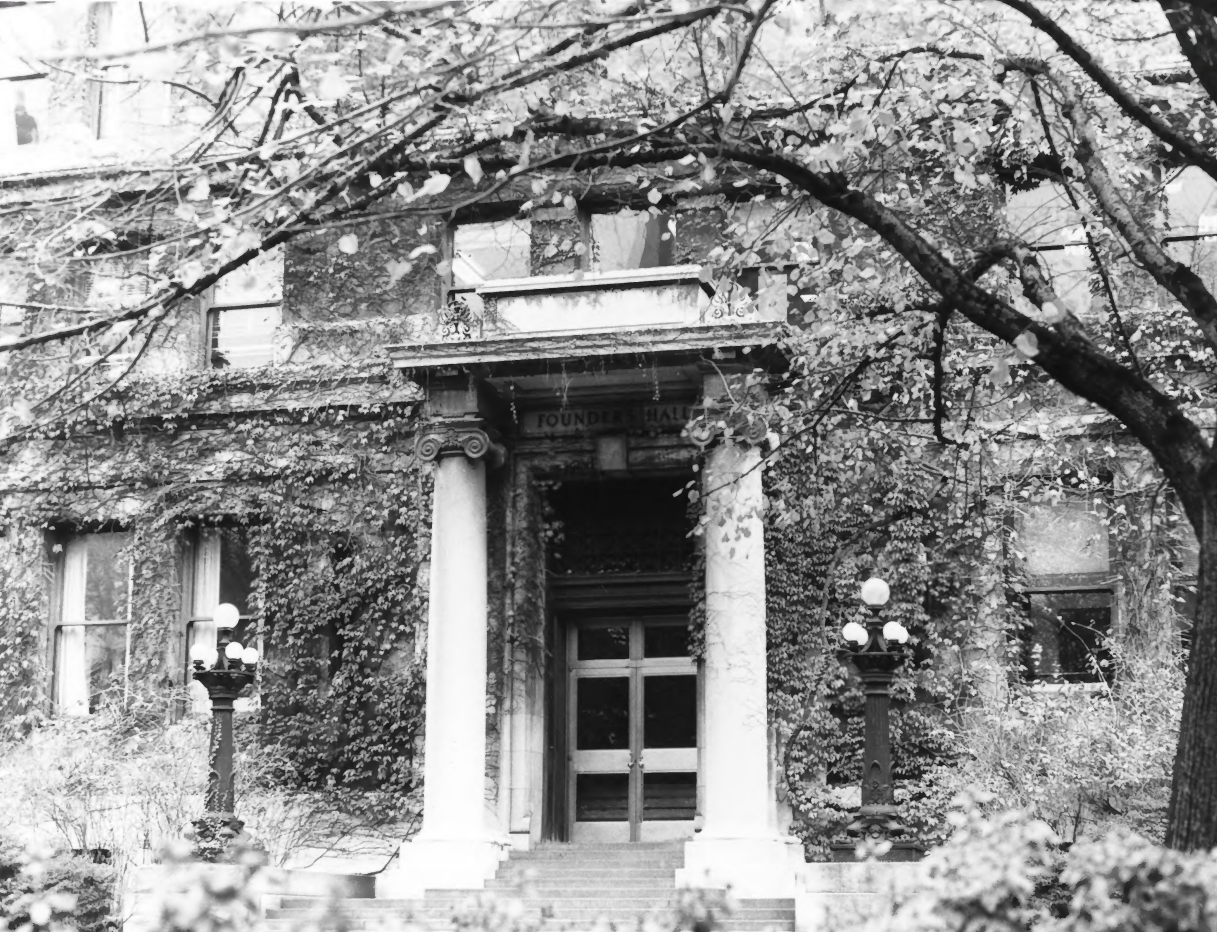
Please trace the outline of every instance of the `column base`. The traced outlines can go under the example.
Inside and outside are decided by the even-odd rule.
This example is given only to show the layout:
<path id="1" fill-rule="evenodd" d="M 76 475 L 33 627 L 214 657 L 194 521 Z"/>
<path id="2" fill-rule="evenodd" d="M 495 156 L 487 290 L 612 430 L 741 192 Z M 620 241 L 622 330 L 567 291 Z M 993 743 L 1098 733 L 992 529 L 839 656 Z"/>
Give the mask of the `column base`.
<path id="1" fill-rule="evenodd" d="M 396 865 L 376 878 L 376 898 L 421 899 L 427 890 L 470 890 L 483 889 L 487 880 L 493 878 L 501 862 L 509 853 L 510 845 L 504 841 L 486 839 L 448 840 L 418 838 L 402 844 Z"/>
<path id="2" fill-rule="evenodd" d="M 786 898 L 794 896 L 798 888 L 805 863 L 805 855 L 801 842 L 795 837 L 721 838 L 698 836 L 685 844 L 685 866 L 676 872 L 676 886 L 687 888 L 729 888 L 736 898 Z"/>

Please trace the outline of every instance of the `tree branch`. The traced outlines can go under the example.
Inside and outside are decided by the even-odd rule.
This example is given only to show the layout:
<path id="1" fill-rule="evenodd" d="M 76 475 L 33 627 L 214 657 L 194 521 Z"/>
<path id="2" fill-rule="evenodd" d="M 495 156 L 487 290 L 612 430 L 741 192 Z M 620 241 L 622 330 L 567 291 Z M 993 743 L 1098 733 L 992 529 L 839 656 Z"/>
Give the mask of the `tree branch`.
<path id="1" fill-rule="evenodd" d="M 1148 129 L 1163 142 L 1176 150 L 1189 161 L 1217 181 L 1217 157 L 1197 145 L 1190 139 L 1177 132 L 1111 77 L 1098 63 L 1090 53 L 1056 22 L 1027 0 L 999 0 L 1004 4 L 1026 16 L 1032 26 L 1048 35 L 1066 55 L 1072 59 L 1112 100 L 1124 113 Z"/>

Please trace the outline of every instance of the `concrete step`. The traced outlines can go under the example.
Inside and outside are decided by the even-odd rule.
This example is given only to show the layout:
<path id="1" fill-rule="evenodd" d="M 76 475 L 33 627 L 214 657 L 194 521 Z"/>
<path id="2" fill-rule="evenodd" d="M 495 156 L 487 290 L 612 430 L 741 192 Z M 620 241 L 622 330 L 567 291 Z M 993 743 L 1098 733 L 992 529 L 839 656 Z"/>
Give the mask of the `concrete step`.
<path id="1" fill-rule="evenodd" d="M 794 932 L 794 921 L 792 917 L 787 921 L 777 922 L 769 920 L 727 920 L 719 927 L 718 932 Z M 339 928 L 353 932 L 376 932 L 385 928 L 383 920 L 357 920 L 331 925 L 310 926 L 311 932 L 339 932 Z M 539 924 L 542 930 L 557 932 L 604 932 L 603 923 L 572 924 L 560 919 L 545 919 Z M 266 920 L 262 927 L 267 932 L 299 932 L 294 920 Z M 638 929 L 640 925 L 639 917 L 624 917 L 615 919 L 609 918 L 608 923 L 619 932 Z M 444 929 L 457 927 L 457 923 L 449 917 L 438 921 L 427 921 L 431 929 Z"/>
<path id="2" fill-rule="evenodd" d="M 537 880 L 507 881 L 490 881 L 486 886 L 486 892 L 505 897 L 511 897 L 531 893 L 548 893 L 570 891 L 573 896 L 578 891 L 588 891 L 590 896 L 600 893 L 639 895 L 661 892 L 672 893 L 675 888 L 671 877 L 648 880 L 644 877 L 634 877 L 627 880 L 607 880 L 603 883 L 596 882 L 595 877 L 571 878 L 538 877 Z"/>

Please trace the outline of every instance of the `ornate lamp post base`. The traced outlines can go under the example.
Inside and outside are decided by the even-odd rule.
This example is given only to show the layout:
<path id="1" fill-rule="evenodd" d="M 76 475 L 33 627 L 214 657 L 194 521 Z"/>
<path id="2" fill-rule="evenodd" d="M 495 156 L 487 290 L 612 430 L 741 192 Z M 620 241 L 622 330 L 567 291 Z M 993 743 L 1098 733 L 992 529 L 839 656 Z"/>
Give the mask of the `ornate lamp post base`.
<path id="1" fill-rule="evenodd" d="M 194 834 L 194 855 L 199 861 L 212 862 L 223 860 L 226 853 L 244 830 L 244 823 L 232 813 L 205 813 L 201 818 L 193 820 Z"/>

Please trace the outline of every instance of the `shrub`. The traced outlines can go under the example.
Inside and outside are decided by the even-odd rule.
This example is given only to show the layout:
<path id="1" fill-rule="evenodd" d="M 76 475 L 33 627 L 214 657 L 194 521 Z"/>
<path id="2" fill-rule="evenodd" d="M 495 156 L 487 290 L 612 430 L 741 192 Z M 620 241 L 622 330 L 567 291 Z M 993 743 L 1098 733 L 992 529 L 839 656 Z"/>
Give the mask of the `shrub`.
<path id="1" fill-rule="evenodd" d="M 24 854 L 9 840 L 0 841 L 0 913 L 7 929 L 42 928 L 65 922 L 81 932 L 113 932 L 120 927 L 112 912 L 115 901 L 115 870 L 108 865 L 98 864 L 85 857 L 64 853 L 56 853 L 40 857 Z"/>

